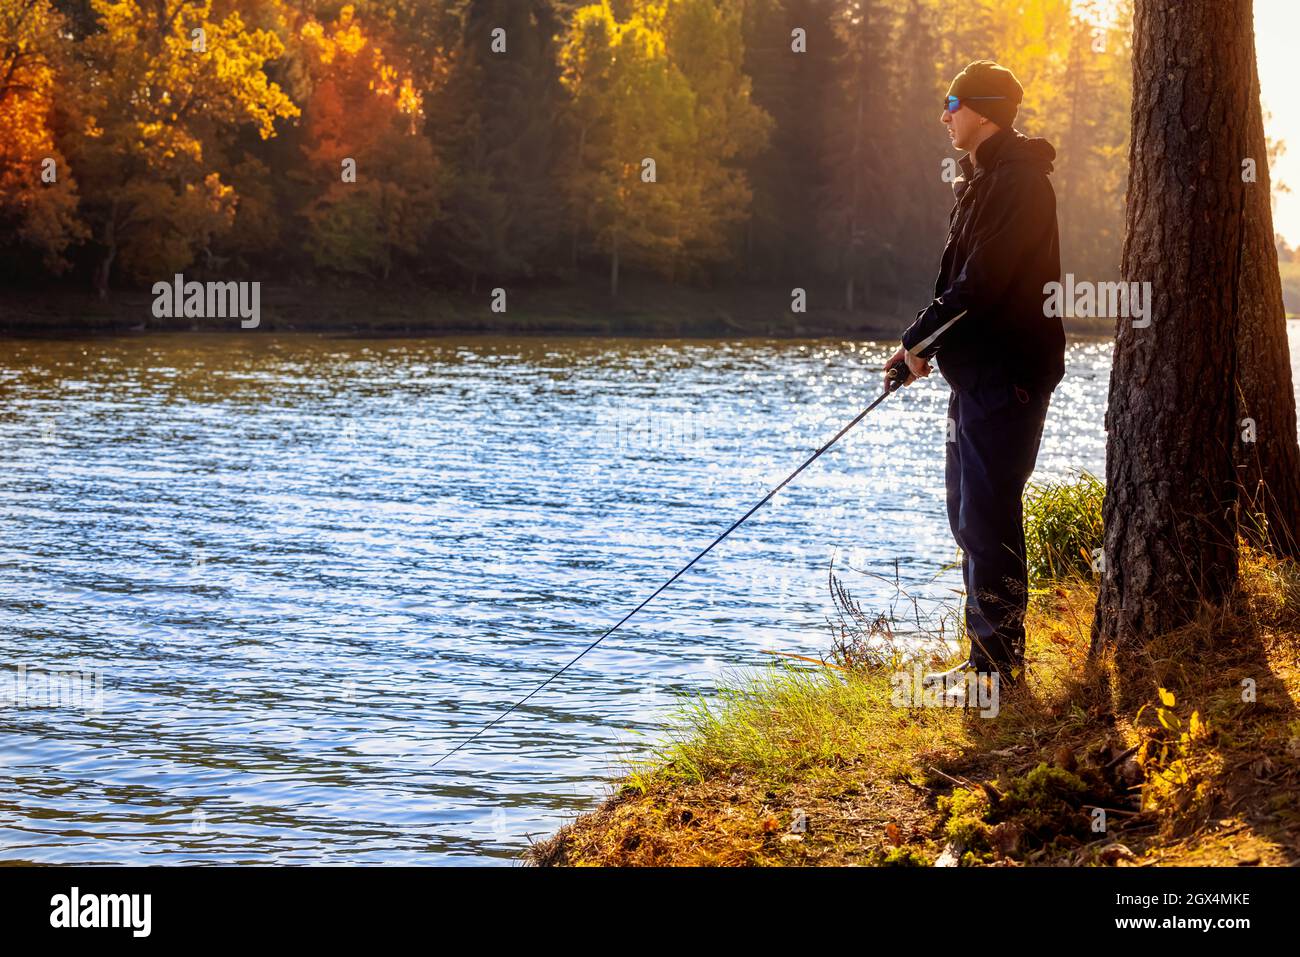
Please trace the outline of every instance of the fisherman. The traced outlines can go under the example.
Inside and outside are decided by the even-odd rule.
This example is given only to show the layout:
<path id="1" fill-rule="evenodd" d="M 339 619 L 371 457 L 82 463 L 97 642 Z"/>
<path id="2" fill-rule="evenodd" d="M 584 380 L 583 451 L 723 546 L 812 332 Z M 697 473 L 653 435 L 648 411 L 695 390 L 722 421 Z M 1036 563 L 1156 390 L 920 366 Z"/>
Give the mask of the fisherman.
<path id="1" fill-rule="evenodd" d="M 1034 467 L 1050 397 L 1064 374 L 1065 337 L 1061 319 L 1044 308 L 1046 285 L 1061 280 L 1055 196 L 1048 178 L 1056 151 L 1045 139 L 1027 137 L 1013 127 L 1024 90 L 1011 71 L 987 59 L 970 63 L 951 83 L 940 115 L 955 149 L 968 151 L 959 160 L 961 174 L 952 182 L 956 199 L 933 298 L 903 333 L 901 347 L 886 365 L 886 389 L 892 367 L 906 364 L 905 384 L 930 374 L 932 358 L 950 387 L 945 474 L 949 523 L 962 557 L 969 658 L 952 671 L 929 677 L 960 688 L 964 672 L 994 675 L 1003 689 L 1014 685 L 1023 675 L 1028 585 L 1021 495 Z"/>

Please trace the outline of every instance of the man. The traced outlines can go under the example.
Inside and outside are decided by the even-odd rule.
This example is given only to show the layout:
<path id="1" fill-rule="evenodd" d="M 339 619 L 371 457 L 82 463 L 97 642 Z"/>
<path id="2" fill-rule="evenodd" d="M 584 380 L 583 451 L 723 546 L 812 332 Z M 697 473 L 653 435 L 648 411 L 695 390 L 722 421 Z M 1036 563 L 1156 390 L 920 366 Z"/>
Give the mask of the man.
<path id="1" fill-rule="evenodd" d="M 987 59 L 971 63 L 951 83 L 941 117 L 955 148 L 968 151 L 959 161 L 961 175 L 952 183 L 956 197 L 933 299 L 902 335 L 902 346 L 886 365 L 887 379 L 894 367 L 906 364 L 903 385 L 929 374 L 932 357 L 951 389 L 946 460 L 947 510 L 952 531 L 963 557 L 969 661 L 944 674 L 953 685 L 968 672 L 995 673 L 1002 688 L 1015 683 L 1023 672 L 1027 591 L 1022 494 L 1035 463 L 1051 393 L 1063 377 L 1065 337 L 1060 319 L 1044 315 L 1045 284 L 1061 279 L 1054 191 L 1048 180 L 1056 150 L 1044 139 L 1027 137 L 1012 128 L 1024 91 L 1012 72 Z"/>

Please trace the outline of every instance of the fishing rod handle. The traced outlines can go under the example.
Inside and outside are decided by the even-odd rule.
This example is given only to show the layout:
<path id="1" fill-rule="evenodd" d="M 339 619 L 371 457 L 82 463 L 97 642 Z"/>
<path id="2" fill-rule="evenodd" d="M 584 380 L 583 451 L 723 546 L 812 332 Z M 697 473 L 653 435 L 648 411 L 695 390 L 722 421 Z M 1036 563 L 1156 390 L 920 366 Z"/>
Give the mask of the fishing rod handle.
<path id="1" fill-rule="evenodd" d="M 886 367 L 886 375 L 889 381 L 887 391 L 894 392 L 908 384 L 910 371 L 907 367 L 905 359 L 900 358 L 897 362 Z"/>

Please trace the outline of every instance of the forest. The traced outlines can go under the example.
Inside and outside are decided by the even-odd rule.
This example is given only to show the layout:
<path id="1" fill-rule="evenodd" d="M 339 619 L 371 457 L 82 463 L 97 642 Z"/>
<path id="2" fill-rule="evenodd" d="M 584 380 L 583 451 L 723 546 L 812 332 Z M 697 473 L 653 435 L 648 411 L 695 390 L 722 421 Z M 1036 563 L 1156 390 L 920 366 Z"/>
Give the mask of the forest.
<path id="1" fill-rule="evenodd" d="M 587 287 L 617 296 L 622 276 L 700 290 L 774 281 L 815 291 L 835 308 L 894 310 L 928 298 L 952 197 L 953 155 L 939 118 L 949 79 L 971 60 L 992 55 L 1014 70 L 1026 89 L 1016 128 L 1054 143 L 1064 272 L 1100 281 L 1118 276 L 1123 227 L 1131 82 L 1129 3 L 985 0 L 958 6 L 933 0 L 408 0 L 0 0 L 0 280 L 11 287 L 140 290 L 170 278 L 264 280 L 299 286 L 445 290 L 475 295 L 500 286 Z"/>

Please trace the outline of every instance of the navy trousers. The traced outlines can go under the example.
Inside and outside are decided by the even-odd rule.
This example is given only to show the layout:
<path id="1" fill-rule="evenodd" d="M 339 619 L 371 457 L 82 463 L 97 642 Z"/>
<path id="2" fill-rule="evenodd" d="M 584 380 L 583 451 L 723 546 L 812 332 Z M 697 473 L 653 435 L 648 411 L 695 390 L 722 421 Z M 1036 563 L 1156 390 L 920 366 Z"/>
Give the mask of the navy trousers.
<path id="1" fill-rule="evenodd" d="M 979 671 L 999 671 L 1001 683 L 1011 684 L 1024 665 L 1024 621 L 1028 594 L 1022 502 L 1023 490 L 1033 470 L 1041 439 L 1050 394 L 1008 383 L 989 382 L 970 389 L 954 390 L 950 398 L 945 468 L 948 513 L 952 532 L 961 552 L 966 597 L 965 624 L 971 647 L 971 661 Z"/>

